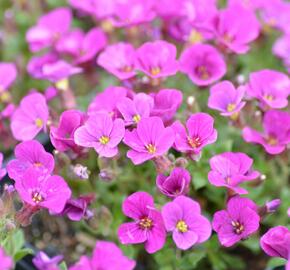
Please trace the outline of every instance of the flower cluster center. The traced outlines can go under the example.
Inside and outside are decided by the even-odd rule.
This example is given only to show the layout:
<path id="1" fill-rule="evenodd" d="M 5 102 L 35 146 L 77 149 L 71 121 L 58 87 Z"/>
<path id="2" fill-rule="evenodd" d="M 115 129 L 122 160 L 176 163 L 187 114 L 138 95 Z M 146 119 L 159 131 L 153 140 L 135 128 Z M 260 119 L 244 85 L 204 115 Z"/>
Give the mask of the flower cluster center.
<path id="1" fill-rule="evenodd" d="M 147 217 L 145 217 L 141 219 L 139 223 L 140 228 L 143 229 L 143 230 L 152 228 L 153 225 L 153 221 L 149 218 Z"/>
<path id="2" fill-rule="evenodd" d="M 44 199 L 42 195 L 41 196 L 40 192 L 36 191 L 32 193 L 32 200 L 37 204 L 43 201 Z"/>
<path id="3" fill-rule="evenodd" d="M 267 143 L 272 146 L 273 146 L 277 145 L 278 141 L 277 140 L 274 136 L 269 136 L 267 139 Z"/>
<path id="4" fill-rule="evenodd" d="M 39 118 L 38 117 L 35 121 L 35 126 L 36 124 L 37 128 L 41 128 L 43 125 L 43 120 Z"/>
<path id="5" fill-rule="evenodd" d="M 162 70 L 158 67 L 152 67 L 150 71 L 150 73 L 154 76 L 158 75 L 161 71 Z"/>
<path id="6" fill-rule="evenodd" d="M 150 143 L 150 144 L 147 145 L 146 148 L 150 154 L 154 154 L 156 151 L 156 147 L 154 145 Z"/>
<path id="7" fill-rule="evenodd" d="M 107 136 L 102 136 L 99 138 L 99 142 L 104 145 L 108 143 L 109 141 L 109 137 Z"/>
<path id="8" fill-rule="evenodd" d="M 197 147 L 201 146 L 202 143 L 200 137 L 194 137 L 192 138 L 188 137 L 188 141 L 189 145 L 193 148 L 197 148 Z"/>
<path id="9" fill-rule="evenodd" d="M 230 103 L 227 105 L 227 111 L 229 112 L 233 112 L 236 108 L 236 104 Z"/>
<path id="10" fill-rule="evenodd" d="M 207 80 L 210 76 L 208 70 L 205 66 L 200 66 L 197 68 L 197 72 L 199 76 L 202 80 Z"/>
<path id="11" fill-rule="evenodd" d="M 184 233 L 188 231 L 188 225 L 182 220 L 180 220 L 176 225 L 177 230 L 180 232 Z"/>
<path id="12" fill-rule="evenodd" d="M 240 234 L 244 231 L 244 227 L 240 222 L 236 221 L 232 221 L 231 223 L 234 229 L 234 232 L 239 235 Z"/>
<path id="13" fill-rule="evenodd" d="M 141 120 L 141 116 L 138 114 L 137 114 L 133 116 L 133 120 L 136 124 L 137 123 Z"/>

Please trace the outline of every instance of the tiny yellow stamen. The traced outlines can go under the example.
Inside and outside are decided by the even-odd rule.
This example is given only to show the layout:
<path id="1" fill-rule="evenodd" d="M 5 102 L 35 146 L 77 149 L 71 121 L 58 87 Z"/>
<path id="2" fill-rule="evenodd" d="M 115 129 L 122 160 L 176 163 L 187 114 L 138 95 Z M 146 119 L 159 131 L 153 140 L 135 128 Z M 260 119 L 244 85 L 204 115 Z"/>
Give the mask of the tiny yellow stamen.
<path id="1" fill-rule="evenodd" d="M 158 75 L 161 71 L 162 70 L 158 67 L 153 67 L 152 69 L 151 67 L 150 73 L 154 76 Z"/>
<path id="2" fill-rule="evenodd" d="M 146 147 L 146 148 L 150 154 L 154 154 L 156 151 L 156 147 L 152 144 L 148 144 Z"/>
<path id="3" fill-rule="evenodd" d="M 207 80 L 210 76 L 206 67 L 204 66 L 199 66 L 197 69 L 198 74 L 201 79 L 203 80 Z"/>
<path id="4" fill-rule="evenodd" d="M 101 27 L 105 32 L 109 33 L 113 31 L 114 29 L 114 27 L 111 21 L 109 20 L 105 20 L 101 21 Z"/>
<path id="5" fill-rule="evenodd" d="M 124 67 L 123 66 L 121 70 L 123 71 L 121 72 L 131 72 L 133 70 L 131 66 L 125 66 Z"/>
<path id="6" fill-rule="evenodd" d="M 44 199 L 40 193 L 38 192 L 34 192 L 32 195 L 32 200 L 36 203 L 38 204 L 39 203 L 43 201 Z"/>
<path id="7" fill-rule="evenodd" d="M 36 167 L 41 167 L 42 165 L 42 163 L 40 162 L 35 162 L 34 165 Z"/>
<path id="8" fill-rule="evenodd" d="M 265 93 L 264 98 L 269 101 L 273 101 L 274 97 L 272 96 L 274 95 L 266 94 Z"/>
<path id="9" fill-rule="evenodd" d="M 188 225 L 182 220 L 181 220 L 176 224 L 176 228 L 179 230 L 177 231 L 184 233 L 188 231 Z"/>
<path id="10" fill-rule="evenodd" d="M 199 147 L 202 143 L 200 138 L 198 137 L 191 138 L 189 137 L 187 138 L 188 140 L 188 142 L 191 147 L 195 149 L 195 148 Z"/>
<path id="11" fill-rule="evenodd" d="M 37 128 L 39 128 L 43 127 L 43 120 L 39 118 L 38 117 L 35 121 L 35 126 L 36 124 Z"/>
<path id="12" fill-rule="evenodd" d="M 227 111 L 229 112 L 233 112 L 236 108 L 236 104 L 230 103 L 227 105 Z"/>
<path id="13" fill-rule="evenodd" d="M 109 138 L 108 136 L 102 136 L 99 138 L 99 142 L 104 145 L 108 143 L 110 139 Z"/>
<path id="14" fill-rule="evenodd" d="M 0 88 L 0 101 L 4 103 L 9 102 L 10 98 L 11 98 L 10 93 L 6 91 L 2 92 L 1 91 L 1 85 Z"/>
<path id="15" fill-rule="evenodd" d="M 139 223 L 140 228 L 143 229 L 143 230 L 152 228 L 153 224 L 153 222 L 150 218 L 146 217 L 144 218 L 142 218 Z"/>
<path id="16" fill-rule="evenodd" d="M 278 144 L 278 140 L 274 137 L 273 136 L 269 136 L 266 141 L 267 141 L 268 144 L 272 146 L 274 146 Z"/>
<path id="17" fill-rule="evenodd" d="M 190 34 L 188 39 L 190 43 L 194 44 L 199 43 L 203 41 L 203 37 L 202 34 L 194 29 L 193 29 Z"/>
<path id="18" fill-rule="evenodd" d="M 69 82 L 67 78 L 60 80 L 57 82 L 56 83 L 56 87 L 60 90 L 64 91 L 68 90 L 69 86 Z"/>
<path id="19" fill-rule="evenodd" d="M 133 120 L 136 124 L 137 123 L 141 120 L 141 116 L 138 114 L 137 114 L 133 116 Z"/>
<path id="20" fill-rule="evenodd" d="M 232 221 L 231 223 L 234 228 L 234 232 L 237 234 L 241 234 L 244 230 L 244 227 L 240 222 L 236 221 Z"/>

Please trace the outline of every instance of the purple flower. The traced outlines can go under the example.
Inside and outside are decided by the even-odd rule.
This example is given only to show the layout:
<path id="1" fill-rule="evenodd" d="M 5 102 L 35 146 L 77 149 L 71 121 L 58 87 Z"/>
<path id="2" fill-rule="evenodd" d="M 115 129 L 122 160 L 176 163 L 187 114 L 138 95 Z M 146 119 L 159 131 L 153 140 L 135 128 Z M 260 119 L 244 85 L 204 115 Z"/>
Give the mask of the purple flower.
<path id="1" fill-rule="evenodd" d="M 13 263 L 13 262 L 12 258 L 6 255 L 4 250 L 0 245 L 0 266 L 1 270 L 8 270 L 12 269 Z"/>
<path id="2" fill-rule="evenodd" d="M 54 164 L 55 166 L 53 155 L 45 151 L 44 147 L 36 140 L 26 141 L 21 143 L 16 146 L 14 152 L 15 158 L 8 163 L 7 168 L 8 174 L 10 178 L 16 181 L 22 178 L 25 173 L 28 169 L 33 168 L 43 174 L 51 174 L 54 169 Z"/>
<path id="3" fill-rule="evenodd" d="M 70 9 L 61 7 L 63 8 L 58 8 L 44 15 L 38 20 L 37 25 L 29 29 L 26 35 L 26 39 L 29 44 L 30 49 L 33 53 L 47 47 L 54 45 L 58 41 L 60 37 L 68 31 L 70 27 L 72 16 Z"/>
<path id="4" fill-rule="evenodd" d="M 138 57 L 137 65 L 137 69 L 143 72 L 147 75 L 152 78 L 157 78 L 171 76 L 176 74 L 178 70 L 178 63 L 176 60 L 176 48 L 174 45 L 162 40 L 157 41 L 144 43 L 142 46 L 138 48 L 137 53 L 137 59 Z"/>
<path id="5" fill-rule="evenodd" d="M 154 106 L 151 112 L 151 116 L 157 116 L 161 118 L 165 124 L 167 124 L 171 122 L 175 114 L 179 108 L 182 102 L 183 96 L 181 91 L 180 90 L 172 89 L 163 89 L 158 92 L 159 93 L 153 94 L 150 95 L 154 98 Z"/>
<path id="6" fill-rule="evenodd" d="M 7 172 L 5 168 L 2 168 L 3 160 L 3 155 L 0 151 L 0 182 L 1 180 L 4 176 L 5 176 Z"/>
<path id="7" fill-rule="evenodd" d="M 49 114 L 48 107 L 46 103 L 45 97 L 41 94 L 37 93 L 33 93 L 24 97 L 21 101 L 19 106 L 16 110 L 12 116 L 11 123 L 11 128 L 14 138 L 21 141 L 30 140 L 32 139 L 42 130 L 46 131 L 46 125 L 48 120 Z"/>
<path id="8" fill-rule="evenodd" d="M 266 152 L 273 155 L 282 153 L 286 149 L 287 145 L 290 141 L 290 114 L 287 112 L 272 110 L 266 112 L 264 116 L 263 121 L 264 132 L 262 133 L 255 130 L 249 127 L 245 127 L 243 130 L 243 137 L 246 142 L 261 144 L 264 148 Z"/>
<path id="9" fill-rule="evenodd" d="M 246 53 L 249 49 L 249 43 L 255 40 L 259 36 L 260 28 L 259 22 L 256 17 L 254 11 L 245 8 L 239 4 L 231 5 L 225 9 L 220 11 L 214 21 L 215 34 L 218 41 L 224 46 L 230 50 L 238 54 Z M 239 14 L 239 16 L 236 15 Z"/>
<path id="10" fill-rule="evenodd" d="M 162 215 L 166 229 L 167 231 L 172 232 L 173 239 L 176 245 L 180 249 L 185 250 L 191 248 L 194 244 L 199 244 L 206 241 L 210 237 L 211 233 L 211 225 L 209 221 L 205 217 L 201 215 L 201 211 L 200 206 L 197 202 L 187 197 L 183 196 L 179 196 L 172 201 L 163 206 L 162 211 Z"/>
<path id="11" fill-rule="evenodd" d="M 79 147 L 75 144 L 74 139 L 74 134 L 77 128 L 84 124 L 85 118 L 85 114 L 79 111 L 75 110 L 68 110 L 66 111 L 65 111 L 61 114 L 59 123 L 58 127 L 51 126 L 50 131 L 50 136 L 51 142 L 55 148 L 59 151 L 66 151 L 70 149 L 75 150 Z"/>
<path id="12" fill-rule="evenodd" d="M 214 128 L 214 120 L 209 114 L 203 113 L 195 113 L 190 116 L 186 123 L 186 128 L 182 125 L 180 121 L 174 122 L 172 126 L 175 132 L 175 137 L 174 148 L 178 151 L 191 154 L 197 155 L 201 152 L 202 148 L 209 144 L 211 144 L 215 142 L 217 138 L 217 132 Z"/>
<path id="13" fill-rule="evenodd" d="M 123 117 L 125 122 L 125 125 L 132 125 L 137 124 L 140 120 L 144 118 L 149 117 L 151 111 L 153 107 L 153 102 L 154 104 L 153 98 L 143 93 L 138 93 L 140 94 L 135 95 L 133 99 L 133 100 L 126 97 L 122 98 L 118 104 L 117 105 L 118 110 L 119 110 Z"/>
<path id="14" fill-rule="evenodd" d="M 118 231 L 118 235 L 119 239 L 122 244 L 136 244 L 143 243 L 145 244 L 145 248 L 148 253 L 153 253 L 159 250 L 164 246 L 166 237 L 166 233 L 162 218 L 161 213 L 155 209 L 154 204 L 153 198 L 148 193 L 144 192 L 136 192 L 131 195 L 125 199 L 122 206 L 123 212 L 126 216 L 131 218 L 135 221 L 120 225 Z"/>
<path id="15" fill-rule="evenodd" d="M 113 120 L 109 115 L 105 114 L 96 114 L 90 116 L 83 126 L 79 127 L 74 134 L 74 139 L 76 144 L 85 147 L 93 147 L 97 153 L 101 156 L 106 157 L 114 157 L 118 152 L 118 145 L 123 138 L 125 131 L 125 127 L 123 119 L 117 119 Z"/>
<path id="16" fill-rule="evenodd" d="M 137 128 L 132 131 L 126 130 L 123 142 L 132 148 L 127 152 L 127 157 L 131 159 L 134 164 L 137 165 L 142 163 L 155 157 L 160 156 L 166 153 L 172 145 L 174 141 L 174 130 L 170 127 L 165 128 L 162 120 L 158 117 L 151 117 L 147 118 L 144 118 L 139 121 Z"/>
<path id="17" fill-rule="evenodd" d="M 54 176 L 40 174 L 38 171 L 33 168 L 31 168 L 26 171 L 22 177 L 15 182 L 15 188 L 23 202 L 37 208 L 47 208 L 52 213 L 60 213 L 63 209 L 67 201 L 71 196 L 71 191 L 69 187 L 63 178 L 57 175 L 52 175 Z"/>
<path id="18" fill-rule="evenodd" d="M 287 75 L 277 71 L 273 70 L 269 70 L 265 69 L 267 70 L 263 70 L 251 73 L 250 76 L 249 84 L 247 88 L 247 92 L 250 97 L 256 98 L 260 101 L 262 106 L 267 108 L 283 108 L 287 106 L 288 102 L 287 98 L 290 93 L 290 80 Z"/>
<path id="19" fill-rule="evenodd" d="M 240 110 L 244 107 L 245 103 L 246 102 L 242 102 L 242 98 L 244 97 L 245 91 L 245 87 L 241 86 L 236 89 L 235 88 L 233 84 L 229 81 L 223 81 L 219 83 L 210 88 L 210 95 L 208 101 L 208 107 L 212 109 L 214 109 L 220 111 L 223 116 L 231 117 L 232 119 L 236 119 L 238 115 Z"/>
<path id="20" fill-rule="evenodd" d="M 280 207 L 281 203 L 281 200 L 279 199 L 275 199 L 271 201 L 270 201 L 265 204 L 266 208 L 266 212 L 268 213 L 272 213 L 276 212 L 276 210 Z"/>
<path id="21" fill-rule="evenodd" d="M 116 244 L 112 242 L 102 241 L 98 241 L 93 252 L 92 259 L 86 256 L 82 256 L 79 262 L 73 266 L 68 269 L 71 270 L 99 270 L 103 269 L 126 270 L 131 270 L 135 267 L 136 263 L 135 261 L 130 259 L 123 255 L 122 251 Z"/>
<path id="22" fill-rule="evenodd" d="M 136 59 L 136 53 L 134 47 L 129 43 L 120 42 L 106 47 L 104 51 L 100 54 L 97 60 L 98 65 L 99 65 L 114 75 L 121 80 L 125 80 L 135 76 L 136 72 L 135 73 Z"/>
<path id="23" fill-rule="evenodd" d="M 259 228 L 260 217 L 257 213 L 257 208 L 254 202 L 249 199 L 236 196 L 231 198 L 227 204 L 227 209 L 219 211 L 214 214 L 213 221 L 212 225 L 215 232 L 217 232 L 220 243 L 224 246 L 229 247 L 233 245 L 238 242 L 247 238 L 252 234 L 256 232 Z"/>
<path id="24" fill-rule="evenodd" d="M 61 255 L 56 256 L 52 258 L 48 257 L 48 255 L 42 251 L 41 251 L 36 254 L 36 255 L 32 260 L 35 267 L 39 270 L 58 270 L 58 264 L 63 260 L 63 256 Z"/>
<path id="25" fill-rule="evenodd" d="M 17 72 L 16 67 L 14 63 L 2 62 L 0 62 L 0 96 L 4 91 L 8 89 L 15 80 L 17 75 Z"/>
<path id="26" fill-rule="evenodd" d="M 225 75 L 226 71 L 226 64 L 222 56 L 218 50 L 214 47 L 210 45 L 202 44 L 196 44 L 188 48 L 183 51 L 180 58 L 180 71 L 188 75 L 191 80 L 195 84 L 199 86 L 204 86 L 209 85 L 216 81 L 220 79 Z"/>
<path id="27" fill-rule="evenodd" d="M 181 195 L 185 195 L 188 192 L 191 178 L 190 174 L 186 169 L 178 167 L 177 167 L 172 170 L 172 171 L 169 176 L 163 175 L 164 174 L 159 174 L 156 179 L 156 184 L 161 193 L 162 193 L 171 198 L 173 198 L 177 197 Z"/>
<path id="28" fill-rule="evenodd" d="M 261 174 L 257 171 L 252 171 L 251 167 L 253 163 L 253 159 L 249 158 L 245 153 L 241 153 L 226 152 L 215 156 L 210 159 L 210 164 L 211 170 L 208 174 L 208 179 L 211 184 L 218 187 L 223 186 L 228 188 L 239 194 L 245 194 L 249 193 L 245 189 L 238 186 L 244 182 L 254 180 Z"/>
<path id="29" fill-rule="evenodd" d="M 273 53 L 277 56 L 283 60 L 285 66 L 286 66 L 288 73 L 290 73 L 290 33 L 286 35 L 285 35 L 280 38 L 276 40 L 272 49 Z"/>

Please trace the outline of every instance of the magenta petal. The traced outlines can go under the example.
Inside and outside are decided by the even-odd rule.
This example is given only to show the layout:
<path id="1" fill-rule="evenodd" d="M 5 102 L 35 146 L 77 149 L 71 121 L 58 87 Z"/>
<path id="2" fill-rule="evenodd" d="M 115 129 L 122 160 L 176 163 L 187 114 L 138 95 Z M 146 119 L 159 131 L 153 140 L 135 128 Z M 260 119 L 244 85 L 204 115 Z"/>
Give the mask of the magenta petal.
<path id="1" fill-rule="evenodd" d="M 174 231 L 178 222 L 179 221 L 183 219 L 183 214 L 182 210 L 180 206 L 174 202 L 170 202 L 163 206 L 162 211 L 162 215 L 164 222 L 165 227 L 167 231 Z"/>
<path id="2" fill-rule="evenodd" d="M 190 231 L 183 233 L 177 232 L 179 231 L 174 231 L 173 234 L 173 239 L 176 245 L 179 249 L 186 250 L 193 246 L 198 240 L 198 236 L 194 231 Z"/>
<path id="3" fill-rule="evenodd" d="M 119 226 L 118 233 L 119 241 L 123 244 L 136 244 L 145 242 L 147 239 L 147 233 L 146 231 L 139 228 L 138 224 L 134 222 L 129 222 L 131 223 L 125 223 Z"/>
<path id="4" fill-rule="evenodd" d="M 198 236 L 197 243 L 201 243 L 206 241 L 207 240 L 208 240 L 211 235 L 211 230 L 212 232 L 211 225 L 211 224 L 208 219 L 200 215 L 192 215 L 191 217 L 186 219 L 186 221 L 189 227 L 190 231 L 192 231 Z"/>

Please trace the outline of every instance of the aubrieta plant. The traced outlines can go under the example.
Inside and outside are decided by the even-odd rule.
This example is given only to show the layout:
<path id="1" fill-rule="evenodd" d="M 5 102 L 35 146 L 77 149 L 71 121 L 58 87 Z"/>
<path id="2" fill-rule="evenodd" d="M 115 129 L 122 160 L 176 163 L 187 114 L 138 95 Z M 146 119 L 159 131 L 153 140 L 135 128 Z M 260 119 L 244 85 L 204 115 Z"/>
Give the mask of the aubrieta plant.
<path id="1" fill-rule="evenodd" d="M 0 0 L 0 31 L 0 270 L 24 269 L 51 270 L 232 270 L 273 270 L 283 266 L 290 270 L 290 193 L 289 182 L 290 116 L 288 100 L 290 93 L 290 3 L 286 0 L 51 0 L 36 1 L 19 0 Z"/>

